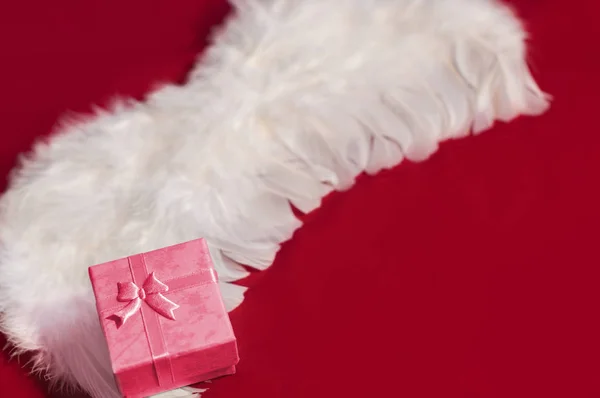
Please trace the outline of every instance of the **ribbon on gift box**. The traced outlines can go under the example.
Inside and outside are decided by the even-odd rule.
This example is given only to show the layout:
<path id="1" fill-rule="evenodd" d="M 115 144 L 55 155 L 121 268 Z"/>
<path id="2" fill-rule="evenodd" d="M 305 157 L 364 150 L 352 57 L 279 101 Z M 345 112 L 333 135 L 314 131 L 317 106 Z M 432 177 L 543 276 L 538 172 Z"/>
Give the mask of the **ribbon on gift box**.
<path id="1" fill-rule="evenodd" d="M 166 388 L 175 383 L 170 356 L 163 338 L 163 333 L 159 317 L 163 317 L 175 322 L 174 310 L 180 306 L 169 299 L 162 294 L 179 290 L 217 282 L 217 275 L 213 268 L 205 269 L 198 272 L 162 281 L 158 277 L 155 272 L 148 272 L 143 253 L 128 257 L 129 268 L 133 281 L 117 282 L 117 302 L 128 302 L 124 307 L 117 310 L 113 309 L 106 309 L 101 312 L 111 314 L 106 318 L 115 319 L 118 329 L 139 312 L 147 339 L 152 360 L 159 386 Z"/>
<path id="2" fill-rule="evenodd" d="M 157 313 L 170 320 L 175 320 L 174 310 L 180 307 L 179 306 L 161 294 L 169 291 L 169 287 L 157 279 L 154 272 L 151 272 L 144 282 L 142 287 L 137 286 L 134 282 L 118 282 L 118 290 L 117 301 L 129 303 L 124 308 L 118 311 L 113 314 L 119 325 L 123 325 L 127 320 L 141 308 L 142 301 L 144 302 Z"/>

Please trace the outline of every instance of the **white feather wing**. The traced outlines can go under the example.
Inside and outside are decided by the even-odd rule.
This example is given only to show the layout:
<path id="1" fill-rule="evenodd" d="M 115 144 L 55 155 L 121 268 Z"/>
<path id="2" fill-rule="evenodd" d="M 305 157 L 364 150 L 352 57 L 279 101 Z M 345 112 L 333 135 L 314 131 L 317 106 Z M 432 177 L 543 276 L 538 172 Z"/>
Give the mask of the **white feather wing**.
<path id="1" fill-rule="evenodd" d="M 92 301 L 87 266 L 201 237 L 208 239 L 222 283 L 222 293 L 230 310 L 241 303 L 244 289 L 229 283 L 248 275 L 240 263 L 262 270 L 271 264 L 281 244 L 301 225 L 292 212 L 291 204 L 306 212 L 316 209 L 327 192 L 349 188 L 361 172 L 375 173 L 398 164 L 402 159 L 423 160 L 434 152 L 440 141 L 482 131 L 498 119 L 508 121 L 520 114 L 536 115 L 547 109 L 547 100 L 530 75 L 525 58 L 525 34 L 518 21 L 505 6 L 490 0 L 238 0 L 236 13 L 222 29 L 184 87 L 166 87 L 151 95 L 146 103 L 127 103 L 65 128 L 47 144 L 40 144 L 17 172 L 0 203 L 0 305 L 2 330 L 19 349 L 39 351 L 39 366 L 101 398 L 116 394 Z"/>

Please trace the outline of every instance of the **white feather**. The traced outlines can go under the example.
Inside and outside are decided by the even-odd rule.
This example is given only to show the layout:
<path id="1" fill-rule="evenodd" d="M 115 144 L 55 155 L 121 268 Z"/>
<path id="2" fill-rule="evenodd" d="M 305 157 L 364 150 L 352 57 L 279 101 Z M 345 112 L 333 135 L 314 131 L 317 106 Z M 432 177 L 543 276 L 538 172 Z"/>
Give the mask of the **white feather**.
<path id="1" fill-rule="evenodd" d="M 86 272 L 90 265 L 200 237 L 208 239 L 222 283 L 222 293 L 230 310 L 241 303 L 244 289 L 228 283 L 248 274 L 239 263 L 263 270 L 271 264 L 279 248 L 301 224 L 293 214 L 290 203 L 307 213 L 319 206 L 322 197 L 333 190 L 348 189 L 360 172 L 374 173 L 397 164 L 403 159 L 424 160 L 435 151 L 440 141 L 488 129 L 496 118 L 507 121 L 521 114 L 538 115 L 548 107 L 547 100 L 530 75 L 525 59 L 525 32 L 508 8 L 491 0 L 237 0 L 235 14 L 221 30 L 184 87 L 168 86 L 152 94 L 145 103 L 129 102 L 99 113 L 90 120 L 66 126 L 49 143 L 40 143 L 13 176 L 12 183 L 0 202 L 0 305 L 2 330 L 19 350 L 38 350 L 38 364 L 57 378 L 87 390 L 95 398 L 117 396 L 99 327 Z"/>
<path id="2" fill-rule="evenodd" d="M 173 390 L 159 394 L 154 395 L 150 398 L 189 398 L 200 397 L 201 393 L 206 391 L 206 389 L 201 389 L 188 387 L 184 387 L 179 389 Z"/>

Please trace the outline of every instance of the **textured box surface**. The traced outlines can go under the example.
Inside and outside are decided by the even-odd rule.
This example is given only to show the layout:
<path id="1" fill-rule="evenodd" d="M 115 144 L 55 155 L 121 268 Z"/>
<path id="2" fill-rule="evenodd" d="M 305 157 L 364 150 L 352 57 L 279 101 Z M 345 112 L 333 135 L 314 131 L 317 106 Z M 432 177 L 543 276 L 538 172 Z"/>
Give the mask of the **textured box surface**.
<path id="1" fill-rule="evenodd" d="M 123 396 L 138 398 L 217 377 L 234 373 L 238 358 L 236 340 L 218 288 L 217 279 L 205 241 L 201 239 L 90 267 L 89 272 L 93 287 L 100 319 L 108 345 L 114 373 Z"/>

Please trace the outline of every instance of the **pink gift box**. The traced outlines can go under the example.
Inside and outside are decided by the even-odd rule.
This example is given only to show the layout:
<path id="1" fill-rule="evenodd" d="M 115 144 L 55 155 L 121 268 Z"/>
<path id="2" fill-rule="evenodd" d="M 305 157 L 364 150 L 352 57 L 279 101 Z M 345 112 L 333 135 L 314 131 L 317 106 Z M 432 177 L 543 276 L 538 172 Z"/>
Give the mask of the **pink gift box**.
<path id="1" fill-rule="evenodd" d="M 239 360 L 235 336 L 222 300 L 215 273 L 205 240 L 200 239 L 90 267 L 89 273 L 96 299 L 98 313 L 107 342 L 116 380 L 122 394 L 129 398 L 139 398 L 234 373 Z"/>

